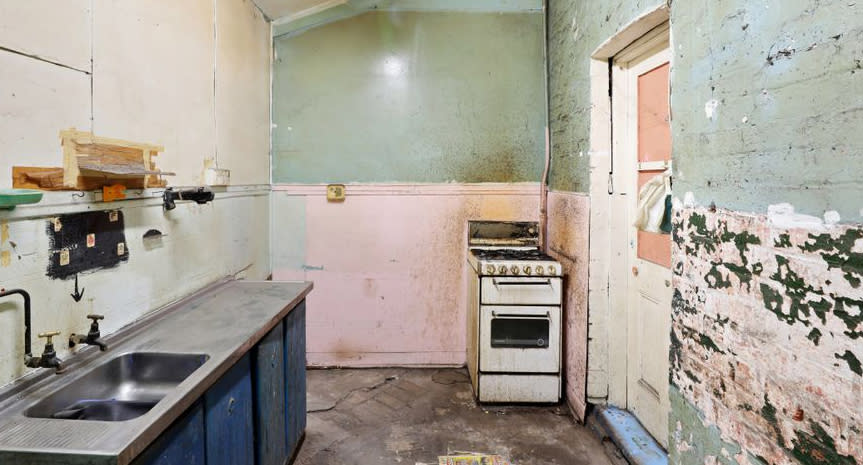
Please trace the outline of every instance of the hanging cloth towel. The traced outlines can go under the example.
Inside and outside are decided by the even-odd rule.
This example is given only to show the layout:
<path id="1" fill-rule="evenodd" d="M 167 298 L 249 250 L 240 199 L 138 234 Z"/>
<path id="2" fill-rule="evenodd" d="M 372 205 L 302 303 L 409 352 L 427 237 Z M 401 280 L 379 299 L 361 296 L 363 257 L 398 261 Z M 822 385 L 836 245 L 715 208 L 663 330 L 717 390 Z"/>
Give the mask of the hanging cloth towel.
<path id="1" fill-rule="evenodd" d="M 650 232 L 661 233 L 660 226 L 662 223 L 666 212 L 666 199 L 670 192 L 671 169 L 666 171 L 653 177 L 639 189 L 638 202 L 634 226 L 640 230 Z"/>

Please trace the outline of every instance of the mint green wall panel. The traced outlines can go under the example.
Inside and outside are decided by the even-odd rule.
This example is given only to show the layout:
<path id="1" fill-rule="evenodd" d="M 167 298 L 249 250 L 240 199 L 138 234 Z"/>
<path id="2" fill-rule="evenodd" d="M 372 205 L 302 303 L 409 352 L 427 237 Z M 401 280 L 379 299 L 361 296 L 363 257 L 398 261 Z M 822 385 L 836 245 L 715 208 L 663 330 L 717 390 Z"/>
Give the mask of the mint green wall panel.
<path id="1" fill-rule="evenodd" d="M 273 179 L 274 183 L 377 182 L 538 182 L 541 178 L 544 161 L 546 117 L 543 14 L 529 13 L 397 12 L 368 13 L 290 36 L 275 38 L 274 88 Z"/>

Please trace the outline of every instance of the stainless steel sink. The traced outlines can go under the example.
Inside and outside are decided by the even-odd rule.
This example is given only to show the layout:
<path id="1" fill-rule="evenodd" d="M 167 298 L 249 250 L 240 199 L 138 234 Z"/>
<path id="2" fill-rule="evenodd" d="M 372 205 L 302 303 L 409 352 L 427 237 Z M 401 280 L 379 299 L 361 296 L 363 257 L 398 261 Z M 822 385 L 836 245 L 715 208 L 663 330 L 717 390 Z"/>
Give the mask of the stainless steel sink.
<path id="1" fill-rule="evenodd" d="M 25 412 L 27 417 L 104 421 L 124 421 L 143 415 L 198 368 L 204 364 L 210 356 L 202 354 L 188 354 L 136 352 L 122 355 L 107 361 L 38 402 Z"/>

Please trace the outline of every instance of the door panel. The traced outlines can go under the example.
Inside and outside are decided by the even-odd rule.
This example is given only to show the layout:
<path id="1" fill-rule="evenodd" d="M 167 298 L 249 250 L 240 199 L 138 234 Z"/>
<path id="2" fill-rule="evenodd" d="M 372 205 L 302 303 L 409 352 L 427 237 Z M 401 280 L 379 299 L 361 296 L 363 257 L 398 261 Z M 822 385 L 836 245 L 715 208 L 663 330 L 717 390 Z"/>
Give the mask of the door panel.
<path id="1" fill-rule="evenodd" d="M 140 455 L 131 463 L 135 465 L 172 465 L 176 464 L 191 465 L 205 465 L 205 444 L 204 411 L 203 402 L 198 402 L 172 424 L 169 428 Z"/>
<path id="2" fill-rule="evenodd" d="M 279 323 L 258 344 L 253 350 L 254 385 L 256 421 L 256 434 L 255 439 L 256 465 L 283 465 L 288 458 L 286 449 L 285 432 L 286 425 L 285 392 L 284 334 L 283 323 Z"/>
<path id="3" fill-rule="evenodd" d="M 634 224 L 639 189 L 652 178 L 663 174 L 671 165 L 671 146 L 669 91 L 670 54 L 666 29 L 651 32 L 631 47 L 615 58 L 614 77 L 616 108 L 623 111 L 615 111 L 615 162 L 619 160 L 624 179 L 626 195 L 627 262 L 625 282 L 627 307 L 627 360 L 626 393 L 627 407 L 660 444 L 667 446 L 669 405 L 668 394 L 668 362 L 671 309 L 671 235 L 636 230 Z"/>
<path id="4" fill-rule="evenodd" d="M 294 455 L 305 433 L 306 421 L 306 321 L 306 309 L 305 300 L 290 312 L 284 322 L 285 329 L 284 333 L 285 367 L 285 389 L 286 424 L 285 433 L 286 449 L 289 457 Z"/>
<path id="5" fill-rule="evenodd" d="M 206 449 L 207 465 L 254 465 L 254 444 L 253 407 L 250 356 L 245 355 L 221 378 L 205 393 Z"/>

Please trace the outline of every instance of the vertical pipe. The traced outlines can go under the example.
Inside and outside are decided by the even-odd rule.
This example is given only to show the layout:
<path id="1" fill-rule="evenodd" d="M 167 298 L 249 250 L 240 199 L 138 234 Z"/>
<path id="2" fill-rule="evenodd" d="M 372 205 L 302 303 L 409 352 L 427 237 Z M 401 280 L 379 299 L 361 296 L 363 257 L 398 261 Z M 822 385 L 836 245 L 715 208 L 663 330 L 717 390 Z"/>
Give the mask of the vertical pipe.
<path id="1" fill-rule="evenodd" d="M 8 295 L 18 294 L 22 296 L 24 300 L 25 322 L 25 333 L 24 337 L 25 351 L 25 356 L 29 357 L 32 356 L 31 341 L 31 302 L 30 295 L 25 291 L 21 289 L 13 289 L 8 291 L 0 290 L 0 297 L 10 296 Z"/>
<path id="2" fill-rule="evenodd" d="M 546 108 L 545 145 L 545 164 L 541 182 L 540 226 L 542 233 L 542 239 L 541 247 L 543 251 L 548 251 L 548 183 L 551 165 L 551 151 L 550 110 L 551 106 L 550 101 L 550 62 L 548 54 L 549 32 L 549 2 L 546 0 L 543 3 L 543 11 L 544 15 L 543 22 L 545 37 L 543 45 L 543 55 L 545 67 L 545 86 Z"/>

